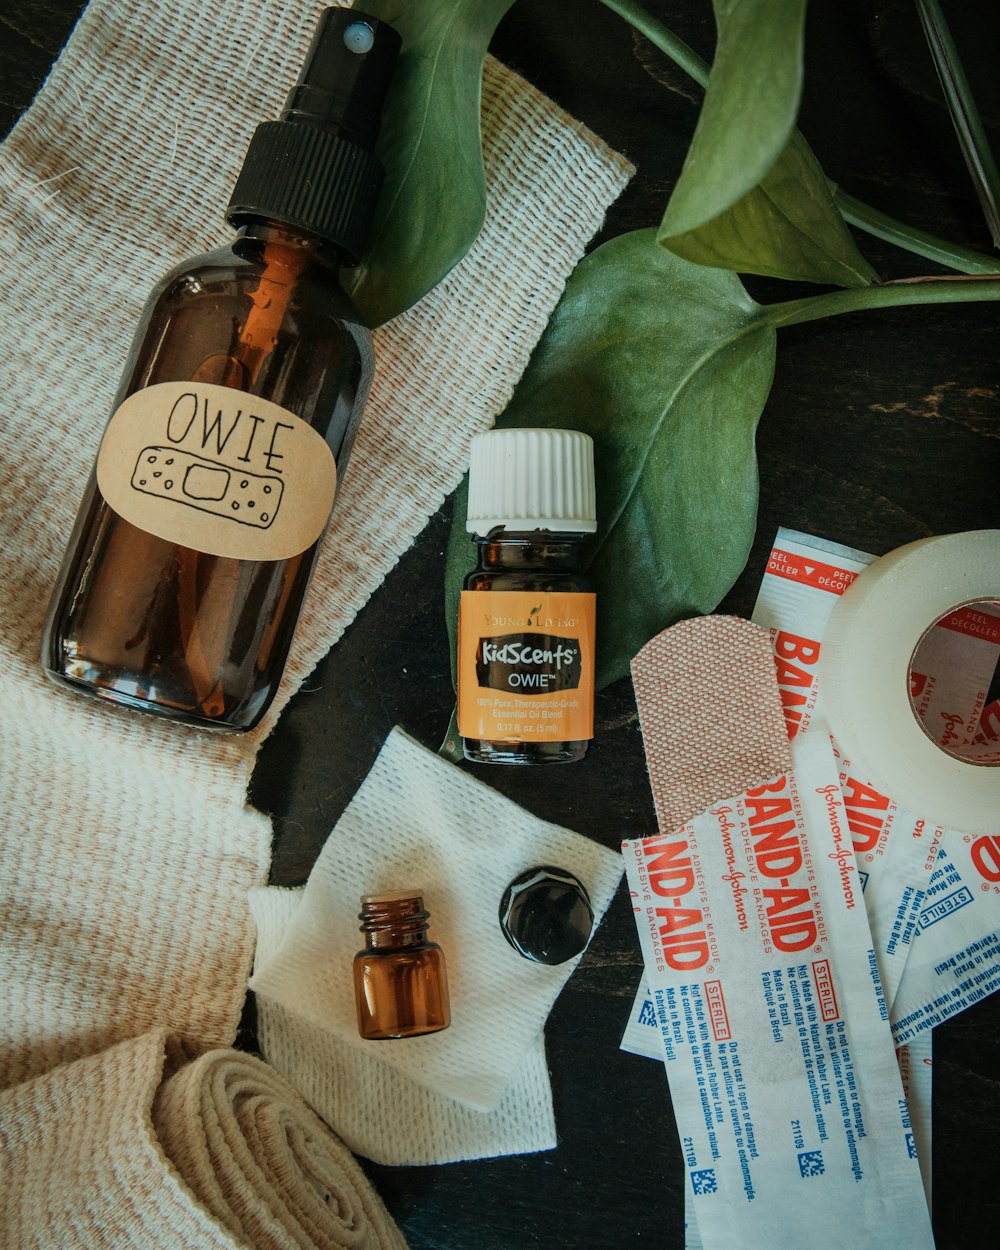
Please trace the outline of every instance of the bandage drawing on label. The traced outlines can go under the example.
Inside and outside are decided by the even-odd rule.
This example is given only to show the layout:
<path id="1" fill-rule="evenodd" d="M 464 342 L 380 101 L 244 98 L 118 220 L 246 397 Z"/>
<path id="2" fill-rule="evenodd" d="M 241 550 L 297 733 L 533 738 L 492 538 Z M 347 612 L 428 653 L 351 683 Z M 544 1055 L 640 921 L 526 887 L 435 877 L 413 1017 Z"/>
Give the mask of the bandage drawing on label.
<path id="1" fill-rule="evenodd" d="M 169 543 L 213 556 L 250 561 L 286 560 L 300 555 L 320 539 L 329 520 L 336 490 L 337 472 L 334 455 L 323 434 L 293 412 L 261 398 L 228 387 L 206 383 L 172 382 L 142 388 L 127 396 L 113 414 L 102 439 L 96 465 L 97 486 L 108 506 L 133 526 Z"/>
<path id="2" fill-rule="evenodd" d="M 177 448 L 161 446 L 146 446 L 139 454 L 130 484 L 135 490 L 224 518 L 238 524 L 266 530 L 273 523 L 282 499 L 283 483 L 279 477 L 236 471 L 224 464 Z"/>

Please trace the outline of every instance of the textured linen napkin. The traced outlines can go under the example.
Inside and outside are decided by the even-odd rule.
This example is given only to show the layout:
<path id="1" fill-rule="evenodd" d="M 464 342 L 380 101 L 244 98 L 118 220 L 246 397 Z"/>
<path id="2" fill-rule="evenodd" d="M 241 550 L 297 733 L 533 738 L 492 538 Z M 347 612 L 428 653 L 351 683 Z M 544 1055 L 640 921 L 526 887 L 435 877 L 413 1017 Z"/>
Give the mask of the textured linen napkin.
<path id="1" fill-rule="evenodd" d="M 363 1047 L 345 1043 L 318 1025 L 290 1011 L 263 994 L 257 1000 L 258 1039 L 266 1061 L 288 1080 L 355 1153 L 388 1165 L 421 1165 L 535 1152 L 556 1147 L 557 1139 L 543 1034 L 539 1032 L 493 1111 L 479 1111 L 431 1091 L 382 1062 L 378 1045 Z M 268 887 L 251 890 L 251 906 L 257 926 L 256 964 L 261 967 L 279 945 L 301 900 L 303 889 Z"/>
<path id="2" fill-rule="evenodd" d="M 198 1047 L 161 1029 L 57 1069 L 0 1094 L 0 1118 L 14 1129 L 0 1134 L 0 1246 L 20 1250 L 43 1246 L 55 1250 L 160 1250 L 195 1247 L 218 1250 L 405 1250 L 405 1241 L 356 1161 L 287 1082 L 257 1058 L 225 1048 L 198 1055 Z"/>
<path id="3" fill-rule="evenodd" d="M 500 932 L 497 909 L 506 886 L 515 875 L 537 864 L 552 864 L 573 872 L 587 888 L 597 923 L 603 915 L 623 872 L 621 856 L 578 834 L 536 818 L 461 769 L 430 752 L 397 729 L 391 733 L 370 772 L 329 837 L 311 873 L 301 901 L 277 950 L 254 972 L 250 987 L 366 1055 L 376 1046 L 378 1059 L 405 1078 L 481 1112 L 494 1109 L 536 1041 L 554 1001 L 581 957 L 557 966 L 538 965 L 519 956 Z M 430 915 L 430 936 L 445 950 L 453 1021 L 446 1031 L 396 1042 L 365 1042 L 357 1033 L 352 975 L 352 958 L 361 945 L 357 917 L 360 895 L 409 887 L 421 892 Z"/>
<path id="4" fill-rule="evenodd" d="M 175 262 L 231 237 L 221 215 L 256 122 L 275 116 L 300 64 L 321 4 L 266 0 L 233 8 L 191 0 L 92 0 L 38 98 L 0 150 L 4 214 L 0 229 L 0 405 L 6 435 L 0 447 L 0 679 L 0 806 L 6 817 L 0 848 L 0 1085 L 9 1084 L 161 1025 L 222 1045 L 235 1037 L 254 942 L 246 891 L 267 879 L 271 826 L 244 800 L 254 755 L 291 693 L 340 635 L 460 478 L 472 433 L 488 428 L 510 394 L 569 274 L 629 174 L 628 164 L 518 77 L 491 60 L 484 75 L 483 126 L 489 208 L 484 232 L 462 264 L 418 307 L 378 332 L 376 381 L 277 701 L 261 729 L 243 737 L 217 737 L 89 703 L 44 683 L 37 653 L 45 609 L 141 307 L 151 286 Z"/>

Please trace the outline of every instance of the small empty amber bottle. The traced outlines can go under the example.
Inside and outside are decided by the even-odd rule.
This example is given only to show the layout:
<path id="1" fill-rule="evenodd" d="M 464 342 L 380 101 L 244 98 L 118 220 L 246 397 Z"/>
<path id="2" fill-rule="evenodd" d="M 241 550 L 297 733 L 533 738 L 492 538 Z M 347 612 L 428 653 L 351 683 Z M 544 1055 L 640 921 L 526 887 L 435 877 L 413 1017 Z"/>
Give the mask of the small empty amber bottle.
<path id="1" fill-rule="evenodd" d="M 353 970 L 359 1035 L 370 1041 L 409 1037 L 439 1031 L 450 1025 L 450 1009 L 445 960 L 441 947 L 427 939 L 429 913 L 424 909 L 422 896 L 409 889 L 362 896 L 359 917 L 366 946 L 354 956 Z"/>

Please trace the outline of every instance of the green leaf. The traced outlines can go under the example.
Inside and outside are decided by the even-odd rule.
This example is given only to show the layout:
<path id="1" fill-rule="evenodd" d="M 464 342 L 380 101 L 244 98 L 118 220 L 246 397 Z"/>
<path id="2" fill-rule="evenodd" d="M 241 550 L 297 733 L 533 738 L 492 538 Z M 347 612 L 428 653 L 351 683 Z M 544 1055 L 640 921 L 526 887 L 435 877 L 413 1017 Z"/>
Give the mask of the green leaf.
<path id="1" fill-rule="evenodd" d="M 771 385 L 776 333 L 733 273 L 694 266 L 656 246 L 653 230 L 624 235 L 602 246 L 578 266 L 499 425 L 567 427 L 588 431 L 595 440 L 599 527 L 588 560 L 598 588 L 598 686 L 624 675 L 633 656 L 648 639 L 679 618 L 713 610 L 744 566 L 754 532 L 758 492 L 753 434 Z M 475 560 L 466 530 L 464 492 L 458 492 L 446 573 L 447 615 L 454 650 L 460 582 Z"/>
<path id="2" fill-rule="evenodd" d="M 662 246 L 694 263 L 799 281 L 855 287 L 867 286 L 878 276 L 858 250 L 834 202 L 830 185 L 804 139 L 796 131 L 764 180 L 730 208 L 705 225 L 681 235 L 670 234 L 661 224 L 658 239 Z"/>
<path id="3" fill-rule="evenodd" d="M 663 218 L 662 232 L 667 236 L 682 235 L 698 229 L 736 203 L 762 180 L 787 144 L 795 125 L 803 79 L 803 38 L 806 0 L 714 0 L 718 36 L 716 52 L 699 120 L 680 175 Z"/>
<path id="4" fill-rule="evenodd" d="M 994 246 L 1000 248 L 1000 176 L 979 111 L 976 105 L 956 44 L 937 0 L 917 0 L 917 7 L 929 48 L 935 64 L 959 143 L 989 228 Z"/>
<path id="5" fill-rule="evenodd" d="M 831 185 L 835 206 L 847 222 L 898 246 L 967 274 L 994 273 L 997 267 L 995 259 L 964 248 L 893 219 Z M 684 256 L 691 248 L 690 258 L 744 272 L 760 272 L 775 276 L 799 278 L 807 275 L 780 268 L 781 255 L 754 262 L 753 257 L 759 250 L 742 243 L 740 236 L 752 232 L 752 216 L 765 212 L 763 206 L 747 203 L 744 224 L 728 223 L 728 230 L 737 236 L 724 247 L 721 241 L 713 241 L 712 232 L 695 240 L 685 234 L 683 242 L 665 237 L 659 241 Z M 602 0 L 606 7 L 617 13 L 672 60 L 699 85 L 706 87 L 710 76 L 710 67 L 661 22 L 648 13 L 636 0 Z M 824 230 L 836 245 L 833 259 L 822 262 L 829 273 L 836 273 L 845 263 L 849 271 L 844 284 L 862 286 L 874 280 L 874 273 L 853 246 L 842 225 L 835 220 Z M 827 224 L 831 216 L 827 205 L 823 211 Z M 720 234 L 725 223 L 719 220 Z M 775 209 L 781 200 L 774 198 Z M 807 150 L 809 161 L 816 163 Z"/>
<path id="6" fill-rule="evenodd" d="M 395 26 L 402 38 L 402 48 L 383 118 L 377 153 L 387 172 L 363 264 L 353 271 L 350 291 L 367 325 L 378 326 L 412 306 L 461 260 L 482 228 L 486 205 L 480 121 L 483 61 L 492 33 L 514 0 L 364 0 L 364 11 Z"/>
<path id="7" fill-rule="evenodd" d="M 803 0 L 716 0 L 719 42 L 712 72 L 669 31 L 632 0 L 603 0 L 708 89 L 692 145 L 657 235 L 662 246 L 695 263 L 793 280 L 848 286 L 866 286 L 878 276 L 855 246 L 820 167 L 802 137 L 792 129 L 801 85 Z"/>

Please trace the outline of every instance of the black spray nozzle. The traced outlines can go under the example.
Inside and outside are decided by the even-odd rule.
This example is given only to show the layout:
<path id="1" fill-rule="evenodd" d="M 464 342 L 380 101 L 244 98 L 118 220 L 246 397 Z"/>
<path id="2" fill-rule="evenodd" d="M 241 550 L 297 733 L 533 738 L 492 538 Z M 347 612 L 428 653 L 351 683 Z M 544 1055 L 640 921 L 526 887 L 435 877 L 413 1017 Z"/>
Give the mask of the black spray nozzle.
<path id="1" fill-rule="evenodd" d="M 235 226 L 254 220 L 277 220 L 321 236 L 337 246 L 349 263 L 356 263 L 361 255 L 384 173 L 372 154 L 379 131 L 381 114 L 401 44 L 400 36 L 390 25 L 356 10 L 332 7 L 322 12 L 300 74 L 279 119 L 256 127 L 226 215 Z"/>
<path id="2" fill-rule="evenodd" d="M 371 151 L 378 136 L 382 109 L 402 41 L 396 30 L 378 19 L 352 9 L 328 8 L 322 13 L 297 81 L 288 98 L 280 119 L 333 128 L 345 138 Z"/>

